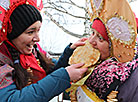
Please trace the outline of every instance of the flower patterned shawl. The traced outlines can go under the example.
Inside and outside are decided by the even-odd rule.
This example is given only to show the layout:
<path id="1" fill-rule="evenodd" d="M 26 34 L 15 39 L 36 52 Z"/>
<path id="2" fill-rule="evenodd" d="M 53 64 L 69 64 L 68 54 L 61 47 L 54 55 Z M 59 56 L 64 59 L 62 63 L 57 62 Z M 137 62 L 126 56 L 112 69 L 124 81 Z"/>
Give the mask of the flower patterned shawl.
<path id="1" fill-rule="evenodd" d="M 131 74 L 138 65 L 138 57 L 136 56 L 135 55 L 135 59 L 132 61 L 125 63 L 118 62 L 114 57 L 106 60 L 106 61 L 103 62 L 94 69 L 92 73 L 85 82 L 85 86 L 86 84 L 88 88 L 92 91 L 96 93 L 99 97 L 99 98 L 104 99 L 106 99 L 107 95 L 113 90 L 115 90 L 117 86 L 124 82 L 127 78 L 128 79 Z"/>

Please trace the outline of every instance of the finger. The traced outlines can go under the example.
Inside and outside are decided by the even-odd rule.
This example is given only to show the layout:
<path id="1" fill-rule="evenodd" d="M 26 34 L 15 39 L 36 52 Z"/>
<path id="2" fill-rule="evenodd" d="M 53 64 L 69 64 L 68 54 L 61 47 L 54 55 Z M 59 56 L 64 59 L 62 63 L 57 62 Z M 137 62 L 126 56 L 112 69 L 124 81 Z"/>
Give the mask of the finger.
<path id="1" fill-rule="evenodd" d="M 81 74 L 85 73 L 88 69 L 89 68 L 80 68 L 80 70 Z"/>
<path id="2" fill-rule="evenodd" d="M 85 45 L 85 42 L 79 42 L 81 41 L 77 42 L 71 45 L 70 47 L 73 49 L 77 48 L 76 47 Z"/>
<path id="3" fill-rule="evenodd" d="M 85 64 L 83 63 L 79 63 L 71 65 L 76 68 L 79 68 L 83 66 Z"/>
<path id="4" fill-rule="evenodd" d="M 76 45 L 76 47 L 85 45 L 85 42 L 78 42 L 74 45 Z"/>
<path id="5" fill-rule="evenodd" d="M 84 41 L 83 42 L 87 40 L 89 38 L 81 38 L 80 41 Z"/>

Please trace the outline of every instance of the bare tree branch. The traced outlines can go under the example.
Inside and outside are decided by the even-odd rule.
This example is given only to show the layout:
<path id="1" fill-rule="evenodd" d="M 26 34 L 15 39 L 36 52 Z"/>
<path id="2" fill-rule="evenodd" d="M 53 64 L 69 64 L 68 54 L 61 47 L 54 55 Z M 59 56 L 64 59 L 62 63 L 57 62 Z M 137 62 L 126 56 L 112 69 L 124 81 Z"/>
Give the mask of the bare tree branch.
<path id="1" fill-rule="evenodd" d="M 75 37 L 79 38 L 83 38 L 82 37 L 87 35 L 88 34 L 79 35 L 81 34 L 76 34 L 66 29 L 62 26 L 54 19 L 50 13 L 46 12 L 45 12 L 48 17 L 49 17 L 51 21 L 55 23 L 58 27 L 68 34 Z"/>
<path id="2" fill-rule="evenodd" d="M 88 18 L 80 16 L 73 15 L 73 14 L 68 12 L 66 9 L 61 6 L 59 6 L 52 2 L 47 2 L 51 5 L 49 6 L 45 6 L 46 5 L 48 4 L 44 3 L 44 6 L 45 10 L 49 9 L 48 8 L 58 11 L 58 12 L 66 14 L 71 16 L 75 18 L 88 19 Z M 74 5 L 78 7 L 84 9 L 82 10 L 87 10 L 83 7 L 77 6 L 76 4 L 72 2 L 73 4 Z M 66 3 L 71 4 L 71 3 L 64 1 L 60 1 L 60 3 Z M 61 8 L 61 9 L 60 10 L 60 8 Z"/>

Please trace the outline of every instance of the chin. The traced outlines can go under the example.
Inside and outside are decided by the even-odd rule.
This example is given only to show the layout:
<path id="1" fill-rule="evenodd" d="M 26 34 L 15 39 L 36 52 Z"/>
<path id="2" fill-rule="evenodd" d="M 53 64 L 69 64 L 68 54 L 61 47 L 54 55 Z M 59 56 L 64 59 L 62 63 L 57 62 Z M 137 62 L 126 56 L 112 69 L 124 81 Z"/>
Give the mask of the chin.
<path id="1" fill-rule="evenodd" d="M 31 54 L 32 53 L 32 49 L 31 51 L 24 51 L 24 54 Z"/>

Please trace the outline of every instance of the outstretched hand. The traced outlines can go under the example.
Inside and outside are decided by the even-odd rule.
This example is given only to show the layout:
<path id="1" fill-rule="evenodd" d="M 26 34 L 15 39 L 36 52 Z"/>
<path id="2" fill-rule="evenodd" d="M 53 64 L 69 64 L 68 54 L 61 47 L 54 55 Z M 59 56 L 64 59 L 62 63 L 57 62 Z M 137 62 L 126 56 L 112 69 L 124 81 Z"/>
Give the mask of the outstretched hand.
<path id="1" fill-rule="evenodd" d="M 74 43 L 69 47 L 73 49 L 74 49 L 78 47 L 78 46 L 82 46 L 86 43 L 84 42 L 89 38 L 83 38 L 79 39 L 76 43 Z"/>
<path id="2" fill-rule="evenodd" d="M 65 68 L 67 71 L 69 75 L 70 79 L 70 81 L 77 80 L 81 79 L 86 71 L 89 69 L 87 68 L 79 68 L 81 67 L 85 64 L 83 63 L 77 63 L 79 64 L 74 64 Z"/>

